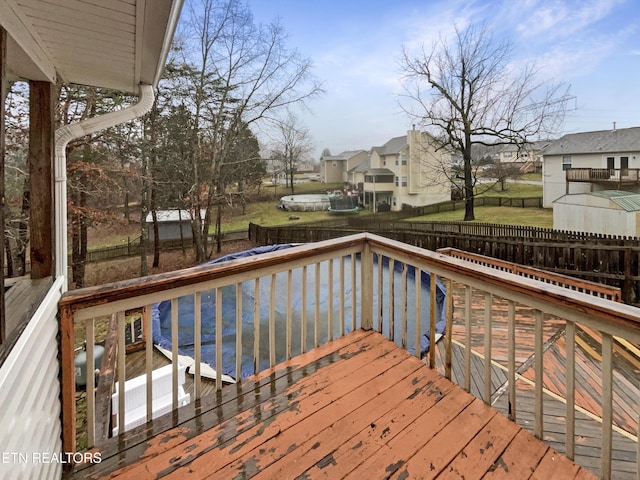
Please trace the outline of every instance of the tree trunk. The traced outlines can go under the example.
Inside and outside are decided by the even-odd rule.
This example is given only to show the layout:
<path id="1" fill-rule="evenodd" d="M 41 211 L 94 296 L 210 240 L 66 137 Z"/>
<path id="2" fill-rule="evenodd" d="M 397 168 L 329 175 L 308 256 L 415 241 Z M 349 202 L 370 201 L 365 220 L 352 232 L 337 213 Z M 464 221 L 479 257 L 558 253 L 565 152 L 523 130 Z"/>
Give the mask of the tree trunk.
<path id="1" fill-rule="evenodd" d="M 28 228 L 29 224 L 30 198 L 30 184 L 28 179 L 25 179 L 23 189 L 21 212 L 20 220 L 18 224 L 17 241 L 16 249 L 17 251 L 17 265 L 18 275 L 25 275 L 27 272 L 26 258 L 29 239 L 29 232 Z"/>
<path id="2" fill-rule="evenodd" d="M 216 226 L 216 253 L 221 253 L 222 249 L 222 237 L 221 226 L 222 208 L 220 200 L 217 205 Z"/>
<path id="3" fill-rule="evenodd" d="M 14 276 L 13 260 L 10 242 L 9 237 L 5 235 L 4 238 L 4 246 L 6 257 L 6 268 L 7 272 L 5 277 L 4 275 L 3 278 L 10 278 Z"/>

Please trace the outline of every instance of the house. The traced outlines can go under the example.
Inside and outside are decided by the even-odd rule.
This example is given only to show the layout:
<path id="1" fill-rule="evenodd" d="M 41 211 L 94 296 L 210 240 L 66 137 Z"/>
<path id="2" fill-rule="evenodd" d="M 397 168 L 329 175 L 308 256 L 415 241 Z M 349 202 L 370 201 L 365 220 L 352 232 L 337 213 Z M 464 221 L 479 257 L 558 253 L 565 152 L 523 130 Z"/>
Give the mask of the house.
<path id="1" fill-rule="evenodd" d="M 544 158 L 543 165 L 543 207 L 551 208 L 555 200 L 566 194 L 583 193 L 614 189 L 640 193 L 640 180 L 638 174 L 640 170 L 640 126 L 630 128 L 616 129 L 568 134 L 549 144 L 542 152 Z"/>
<path id="2" fill-rule="evenodd" d="M 355 150 L 351 151 L 345 151 L 337 155 L 323 154 L 320 159 L 321 174 L 321 181 L 327 183 L 348 182 L 348 171 L 360 164 L 367 155 L 367 152 L 363 150 Z"/>
<path id="3" fill-rule="evenodd" d="M 450 200 L 450 184 L 444 173 L 452 161 L 452 156 L 448 151 L 438 148 L 437 142 L 429 133 L 411 129 L 403 136 L 392 138 L 380 147 L 373 147 L 365 164 L 352 169 L 349 174 L 354 181 L 362 179 L 362 183 L 357 183 L 362 204 L 376 211 L 381 209 L 399 210 L 404 206 L 420 206 Z"/>
<path id="4" fill-rule="evenodd" d="M 437 475 L 455 472 L 526 476 L 594 478 L 568 458 L 576 459 L 607 478 L 622 472 L 637 472 L 637 394 L 619 398 L 632 383 L 613 374 L 621 342 L 640 343 L 640 309 L 365 233 L 226 262 L 67 292 L 65 146 L 71 139 L 144 114 L 153 102 L 153 95 L 182 6 L 180 1 L 146 2 L 102 2 L 74 0 L 8 0 L 0 3 L 0 77 L 31 80 L 31 190 L 39 192 L 31 206 L 31 276 L 15 280 L 1 298 L 0 433 L 0 478 L 60 479 L 63 468 L 76 468 L 68 476 L 138 478 L 176 476 L 289 478 L 309 471 L 330 476 L 338 470 L 361 477 Z M 220 358 L 213 383 L 202 378 L 197 360 L 188 393 L 193 402 L 179 407 L 179 361 L 168 362 L 172 371 L 172 414 L 152 421 L 155 352 L 148 334 L 138 364 L 145 378 L 146 424 L 127 433 L 126 395 L 118 395 L 118 437 L 108 439 L 112 383 L 125 393 L 130 369 L 123 334 L 130 312 L 138 312 L 148 332 L 152 330 L 154 303 L 186 297 L 196 305 L 216 299 L 215 331 L 223 331 L 221 309 L 228 291 L 242 292 L 244 282 L 251 292 L 227 322 L 253 325 L 234 339 L 244 349 L 232 359 Z M 53 131 L 53 86 L 58 80 L 121 90 L 141 97 L 135 106 Z M 440 291 L 445 322 L 461 321 L 468 343 L 463 351 L 445 334 L 441 370 L 435 362 L 436 347 L 421 359 L 422 331 L 435 329 L 436 303 L 406 287 L 411 273 L 417 286 L 424 280 L 415 272 L 429 273 L 430 292 Z M 76 334 L 87 340 L 87 372 L 102 368 L 97 386 L 93 374 L 86 378 L 84 430 L 89 450 L 77 450 L 74 351 Z M 420 165 L 403 165 L 401 156 L 372 151 L 370 173 L 376 176 L 379 168 L 410 175 L 422 173 Z M 598 389 L 597 429 L 580 430 L 590 420 L 573 394 L 583 383 Z M 257 374 L 223 390 L 222 369 L 247 356 Z M 95 365 L 93 352 L 98 320 L 108 320 L 108 369 Z M 601 339 L 601 364 L 582 360 L 589 350 L 578 348 L 582 325 Z M 516 325 L 526 309 L 531 315 L 529 342 L 516 342 Z M 470 360 L 455 384 L 451 382 L 453 353 Z M 562 352 L 548 350 L 543 334 L 554 330 Z M 302 317 L 291 316 L 293 291 L 300 292 Z M 618 418 L 622 403 L 636 409 L 636 414 Z M 194 332 L 203 326 L 199 308 L 194 308 Z M 498 336 L 507 340 L 508 348 L 491 349 Z M 500 393 L 504 416 L 490 405 Z M 480 311 L 464 300 L 473 297 L 484 301 Z M 327 288 L 311 287 L 310 277 L 322 279 Z M 275 277 L 285 275 L 284 290 L 277 290 Z M 561 357 L 567 372 L 552 370 Z M 398 327 L 383 329 L 382 315 Z M 416 132 L 407 143 L 416 146 L 422 136 Z M 269 320 L 263 327 L 256 320 L 262 311 Z M 407 326 L 408 310 L 420 322 Z M 319 315 L 321 305 L 330 305 L 326 318 Z M 379 165 L 397 156 L 400 165 Z M 213 386 L 215 394 L 204 399 L 204 389 Z M 453 311 L 455 288 L 462 292 Z M 201 337 L 194 336 L 197 359 Z M 223 332 L 209 346 L 222 343 Z M 556 449 L 542 442 L 551 437 Z M 180 359 L 176 344 L 172 358 Z M 267 368 L 257 368 L 266 358 Z M 6 329 L 17 318 L 25 319 Z"/>
<path id="5" fill-rule="evenodd" d="M 553 229 L 558 230 L 584 232 L 599 234 L 632 237 L 640 237 L 640 194 L 626 191 L 610 190 L 602 190 L 593 192 L 568 194 L 560 197 L 553 202 Z"/>
<path id="6" fill-rule="evenodd" d="M 64 434 L 72 425 L 61 420 L 62 404 L 74 402 L 73 392 L 62 389 L 59 377 L 72 378 L 74 374 L 73 350 L 61 353 L 58 338 L 66 333 L 58 328 L 58 302 L 68 286 L 66 146 L 72 140 L 143 115 L 152 107 L 156 87 L 163 69 L 182 6 L 182 0 L 110 2 L 72 1 L 7 0 L 0 3 L 0 82 L 3 100 L 9 80 L 29 81 L 30 124 L 29 147 L 29 178 L 31 195 L 30 216 L 30 247 L 31 273 L 25 277 L 0 282 L 0 443 L 4 455 L 9 452 L 12 460 L 0 462 L 0 478 L 60 479 L 63 466 L 70 458 L 63 453 L 74 452 L 72 439 Z M 57 82 L 72 83 L 116 90 L 139 97 L 139 102 L 133 106 L 54 130 L 55 91 Z M 0 114 L 0 148 L 4 170 L 4 110 Z M 0 254 L 0 273 L 4 269 Z"/>
<path id="7" fill-rule="evenodd" d="M 520 173 L 528 173 L 540 171 L 542 167 L 542 158 L 541 151 L 549 145 L 550 141 L 538 141 L 522 146 L 511 144 L 501 146 L 494 155 L 494 160 L 501 164 L 515 166 L 519 167 Z"/>

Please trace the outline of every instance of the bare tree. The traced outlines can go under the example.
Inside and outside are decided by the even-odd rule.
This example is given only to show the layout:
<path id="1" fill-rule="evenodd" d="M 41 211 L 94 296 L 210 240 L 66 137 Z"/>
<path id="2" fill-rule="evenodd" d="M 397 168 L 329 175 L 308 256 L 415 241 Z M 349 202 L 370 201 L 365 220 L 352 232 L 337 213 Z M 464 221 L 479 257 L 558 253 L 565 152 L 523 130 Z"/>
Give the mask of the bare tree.
<path id="1" fill-rule="evenodd" d="M 220 172 L 229 156 L 227 150 L 236 148 L 235 142 L 243 128 L 255 128 L 258 124 L 271 121 L 277 116 L 277 112 L 295 104 L 302 104 L 321 93 L 322 89 L 311 73 L 312 63 L 285 44 L 286 36 L 281 26 L 276 22 L 266 25 L 256 25 L 246 3 L 235 0 L 201 0 L 192 2 L 189 31 L 185 33 L 185 46 L 196 45 L 195 53 L 184 50 L 184 63 L 191 65 L 185 86 L 192 92 L 190 107 L 193 113 L 194 128 L 191 143 L 191 158 L 194 165 L 192 187 L 187 198 L 192 216 L 194 236 L 198 262 L 208 258 L 207 243 L 212 208 L 217 206 L 219 218 L 224 198 L 224 175 Z"/>
<path id="2" fill-rule="evenodd" d="M 474 184 L 472 172 L 472 147 L 477 144 L 486 145 L 514 144 L 521 146 L 557 130 L 564 117 L 569 96 L 566 86 L 537 80 L 535 66 L 529 64 L 517 70 L 510 62 L 512 47 L 510 42 L 496 42 L 486 26 L 472 25 L 463 30 L 457 29 L 451 42 L 441 37 L 428 51 L 423 47 L 419 53 L 413 54 L 403 49 L 401 65 L 405 75 L 405 95 L 411 107 L 402 105 L 406 112 L 415 117 L 426 127 L 433 130 L 443 148 L 451 149 L 462 158 L 465 205 L 465 221 L 474 220 Z"/>
<path id="3" fill-rule="evenodd" d="M 303 159 L 311 152 L 313 147 L 308 129 L 302 124 L 294 113 L 288 111 L 285 118 L 277 123 L 274 143 L 272 148 L 271 157 L 281 165 L 287 179 L 287 186 L 289 186 L 293 195 L 294 192 L 294 177 L 298 166 Z"/>

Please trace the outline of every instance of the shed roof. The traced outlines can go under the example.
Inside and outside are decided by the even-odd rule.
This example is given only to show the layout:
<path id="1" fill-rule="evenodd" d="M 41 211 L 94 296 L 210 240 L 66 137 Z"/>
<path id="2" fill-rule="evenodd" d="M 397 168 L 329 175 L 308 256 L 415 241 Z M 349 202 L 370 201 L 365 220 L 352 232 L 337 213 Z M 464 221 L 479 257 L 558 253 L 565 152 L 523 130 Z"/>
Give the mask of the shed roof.
<path id="1" fill-rule="evenodd" d="M 157 219 L 159 223 L 180 222 L 191 222 L 191 213 L 187 210 L 160 210 L 156 212 Z M 150 224 L 153 221 L 152 216 L 152 212 L 149 212 L 145 221 Z M 202 209 L 201 214 L 201 218 L 205 219 L 204 218 L 206 211 Z"/>
<path id="2" fill-rule="evenodd" d="M 138 0 L 116 1 L 76 0 L 1 0 L 0 5 L 0 25 L 7 30 L 7 68 L 11 79 L 19 79 L 71 83 L 112 89 L 137 94 L 139 84 L 156 85 L 160 78 L 182 6 L 183 0 Z"/>
<path id="3" fill-rule="evenodd" d="M 568 134 L 553 142 L 541 152 L 545 155 L 564 155 L 575 154 L 598 153 L 629 152 L 640 151 L 640 127 L 634 127 L 622 129 L 597 131 Z"/>
<path id="4" fill-rule="evenodd" d="M 623 209 L 628 212 L 640 211 L 640 194 L 630 192 L 615 190 L 605 190 L 607 191 L 594 192 L 590 195 L 606 198 L 610 200 Z"/>

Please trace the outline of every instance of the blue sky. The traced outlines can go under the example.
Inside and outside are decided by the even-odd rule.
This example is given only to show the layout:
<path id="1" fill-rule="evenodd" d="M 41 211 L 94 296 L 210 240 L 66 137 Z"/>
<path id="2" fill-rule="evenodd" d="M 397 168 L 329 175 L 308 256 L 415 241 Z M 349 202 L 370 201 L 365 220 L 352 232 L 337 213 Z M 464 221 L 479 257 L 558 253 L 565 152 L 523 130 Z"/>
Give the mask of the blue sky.
<path id="1" fill-rule="evenodd" d="M 385 143 L 388 139 L 405 134 L 413 121 L 398 107 L 401 75 L 398 59 L 404 46 L 410 49 L 431 45 L 439 35 L 448 36 L 453 32 L 454 25 L 463 26 L 471 22 L 486 21 L 495 36 L 509 38 L 513 45 L 513 62 L 535 61 L 542 78 L 570 84 L 570 92 L 575 98 L 560 134 L 611 128 L 614 121 L 618 128 L 640 126 L 640 3 L 636 0 L 451 0 L 247 0 L 257 23 L 268 23 L 277 17 L 289 35 L 289 43 L 314 62 L 314 74 L 323 82 L 326 93 L 310 104 L 312 112 L 298 114 L 311 133 L 314 145 L 313 158 L 318 159 L 323 148 L 329 148 L 333 155 L 350 149 L 365 149 Z"/>

